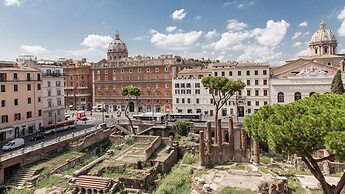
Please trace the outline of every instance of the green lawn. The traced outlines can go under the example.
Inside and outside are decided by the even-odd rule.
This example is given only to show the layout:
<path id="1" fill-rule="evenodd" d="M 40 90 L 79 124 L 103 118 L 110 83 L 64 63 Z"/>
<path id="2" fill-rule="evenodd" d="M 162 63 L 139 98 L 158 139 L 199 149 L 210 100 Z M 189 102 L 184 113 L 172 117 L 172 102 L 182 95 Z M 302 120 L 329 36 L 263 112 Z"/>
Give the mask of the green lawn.
<path id="1" fill-rule="evenodd" d="M 222 189 L 219 193 L 220 194 L 254 194 L 257 193 L 250 190 L 242 189 L 241 189 L 226 187 Z"/>

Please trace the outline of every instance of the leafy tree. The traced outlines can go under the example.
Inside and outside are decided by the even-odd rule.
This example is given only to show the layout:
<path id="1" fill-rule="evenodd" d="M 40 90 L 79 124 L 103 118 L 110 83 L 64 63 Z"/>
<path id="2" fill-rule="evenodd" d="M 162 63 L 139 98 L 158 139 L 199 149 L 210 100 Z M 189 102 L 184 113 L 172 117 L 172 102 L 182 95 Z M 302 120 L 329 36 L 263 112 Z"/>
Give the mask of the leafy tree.
<path id="1" fill-rule="evenodd" d="M 241 91 L 245 86 L 245 85 L 242 81 L 238 80 L 229 80 L 228 78 L 221 76 L 209 76 L 203 78 L 202 81 L 203 86 L 211 91 L 213 101 L 215 108 L 215 122 L 217 122 L 218 118 L 218 113 L 219 111 L 235 93 L 236 92 Z M 217 125 L 215 125 L 215 128 L 217 132 Z"/>
<path id="2" fill-rule="evenodd" d="M 121 90 L 122 95 L 126 97 L 126 102 L 127 102 L 125 110 L 125 115 L 129 121 L 132 133 L 135 134 L 135 133 L 132 121 L 128 114 L 128 111 L 130 104 L 133 100 L 134 97 L 137 102 L 138 97 L 141 95 L 141 90 L 138 88 L 133 86 L 130 86 L 122 88 L 122 92 Z"/>
<path id="3" fill-rule="evenodd" d="M 332 81 L 331 86 L 331 92 L 338 94 L 343 94 L 345 91 L 344 92 L 344 87 L 343 85 L 341 72 L 342 71 L 338 70 Z"/>
<path id="4" fill-rule="evenodd" d="M 173 125 L 173 129 L 175 134 L 181 136 L 187 136 L 189 131 L 191 127 L 191 124 L 181 120 L 177 120 Z"/>
<path id="5" fill-rule="evenodd" d="M 339 194 L 345 183 L 345 172 L 336 186 L 332 186 L 326 182 L 324 176 L 319 167 L 318 163 L 328 159 L 333 160 L 335 158 L 340 161 L 345 161 L 345 148 L 344 144 L 345 140 L 345 96 L 336 94 L 329 93 L 327 94 L 315 94 L 310 97 L 305 98 L 286 105 L 275 104 L 262 107 L 252 115 L 245 118 L 245 128 L 250 136 L 257 140 L 268 144 L 270 148 L 279 153 L 288 154 L 296 154 L 301 157 L 303 161 L 311 172 L 320 183 L 324 192 L 328 194 Z M 312 155 L 313 151 L 325 148 L 331 152 L 331 156 L 315 159 Z"/>

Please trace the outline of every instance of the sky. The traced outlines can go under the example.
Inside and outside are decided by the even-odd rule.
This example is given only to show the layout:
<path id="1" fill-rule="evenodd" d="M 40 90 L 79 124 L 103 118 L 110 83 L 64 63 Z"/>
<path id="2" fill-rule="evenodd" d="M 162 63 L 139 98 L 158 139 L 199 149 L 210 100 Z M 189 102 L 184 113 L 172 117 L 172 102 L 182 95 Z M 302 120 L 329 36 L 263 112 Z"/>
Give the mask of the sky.
<path id="1" fill-rule="evenodd" d="M 169 53 L 187 58 L 205 58 L 235 61 L 247 61 L 268 62 L 273 66 L 282 64 L 287 60 L 295 58 L 300 55 L 308 55 L 307 48 L 312 35 L 318 28 L 321 20 L 325 22 L 327 27 L 334 33 L 338 41 L 338 52 L 345 53 L 345 1 L 335 0 L 331 1 L 319 0 L 251 0 L 245 1 L 233 0 L 93 0 L 0 0 L 0 45 L 0 60 L 15 60 L 17 56 L 24 54 L 31 54 L 43 59 L 55 60 L 61 57 L 77 59 L 86 58 L 92 62 L 97 62 L 105 57 L 108 44 L 114 37 L 117 30 L 120 34 L 120 38 L 126 43 L 130 56 L 140 55 L 151 56 L 157 56 Z"/>

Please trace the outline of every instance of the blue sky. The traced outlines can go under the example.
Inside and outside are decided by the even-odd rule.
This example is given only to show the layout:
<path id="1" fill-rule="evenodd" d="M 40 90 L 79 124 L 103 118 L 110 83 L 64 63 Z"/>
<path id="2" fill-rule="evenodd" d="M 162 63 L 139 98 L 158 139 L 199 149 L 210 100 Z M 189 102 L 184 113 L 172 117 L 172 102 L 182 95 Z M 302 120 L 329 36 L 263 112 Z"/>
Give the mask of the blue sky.
<path id="1" fill-rule="evenodd" d="M 62 57 L 80 59 L 84 57 L 91 61 L 96 62 L 106 57 L 106 50 L 108 43 L 114 36 L 116 30 L 118 30 L 129 51 L 129 55 L 141 55 L 156 56 L 169 53 L 188 58 L 207 58 L 225 60 L 244 60 L 267 61 L 274 65 L 280 64 L 284 61 L 293 58 L 298 54 L 306 54 L 306 49 L 312 35 L 318 28 L 322 18 L 325 22 L 327 27 L 333 31 L 339 41 L 338 52 L 345 52 L 345 2 L 341 1 L 307 0 L 292 0 L 288 1 L 270 0 L 250 0 L 246 1 L 234 0 L 223 1 L 219 0 L 1 0 L 0 9 L 0 60 L 14 60 L 20 54 L 32 54 L 45 59 L 55 59 Z"/>

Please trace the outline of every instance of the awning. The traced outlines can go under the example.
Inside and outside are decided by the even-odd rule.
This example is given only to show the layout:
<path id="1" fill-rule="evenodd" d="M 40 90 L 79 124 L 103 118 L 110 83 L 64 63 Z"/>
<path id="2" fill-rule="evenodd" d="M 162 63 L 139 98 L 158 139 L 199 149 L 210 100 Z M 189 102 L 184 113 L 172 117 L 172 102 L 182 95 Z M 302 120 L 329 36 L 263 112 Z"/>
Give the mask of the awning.
<path id="1" fill-rule="evenodd" d="M 13 130 L 13 127 L 8 128 L 0 129 L 0 133 L 3 132 L 5 132 Z"/>

